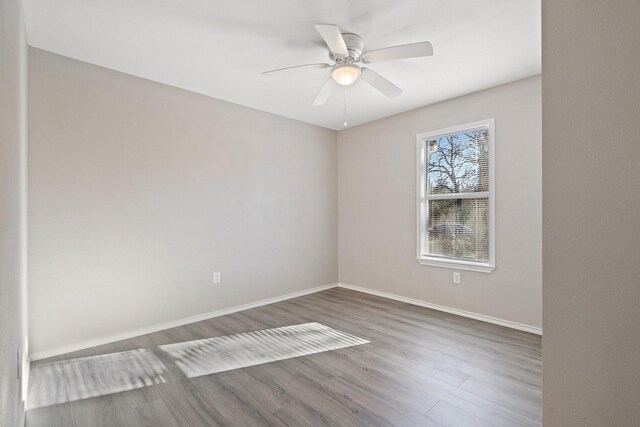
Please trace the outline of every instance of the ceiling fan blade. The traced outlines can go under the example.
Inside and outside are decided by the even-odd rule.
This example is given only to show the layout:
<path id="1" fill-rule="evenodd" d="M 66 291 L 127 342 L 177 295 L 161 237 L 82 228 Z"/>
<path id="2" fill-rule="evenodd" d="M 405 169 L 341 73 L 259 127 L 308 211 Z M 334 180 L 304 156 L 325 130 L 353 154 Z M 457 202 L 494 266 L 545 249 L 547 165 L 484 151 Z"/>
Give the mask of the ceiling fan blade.
<path id="1" fill-rule="evenodd" d="M 429 41 L 384 48 L 367 52 L 362 55 L 362 61 L 365 63 L 371 63 L 391 60 L 408 58 L 429 56 L 433 55 L 433 47 Z"/>
<path id="2" fill-rule="evenodd" d="M 332 66 L 325 63 L 317 63 L 315 64 L 311 64 L 301 65 L 272 70 L 263 72 L 260 74 L 264 77 L 269 77 L 275 75 L 286 74 L 299 71 L 314 69 L 322 69 L 327 68 Z"/>
<path id="3" fill-rule="evenodd" d="M 384 77 L 370 69 L 366 68 L 362 68 L 360 78 L 385 95 L 390 98 L 394 98 L 401 94 L 404 91 L 392 83 Z"/>
<path id="4" fill-rule="evenodd" d="M 335 83 L 330 76 L 325 82 L 319 91 L 314 100 L 312 104 L 313 106 L 317 106 L 324 105 L 327 100 L 335 87 Z"/>
<path id="5" fill-rule="evenodd" d="M 348 50 L 342 35 L 339 28 L 335 25 L 329 24 L 316 24 L 315 27 L 327 45 L 330 51 L 335 55 L 339 57 L 345 57 L 349 55 Z"/>

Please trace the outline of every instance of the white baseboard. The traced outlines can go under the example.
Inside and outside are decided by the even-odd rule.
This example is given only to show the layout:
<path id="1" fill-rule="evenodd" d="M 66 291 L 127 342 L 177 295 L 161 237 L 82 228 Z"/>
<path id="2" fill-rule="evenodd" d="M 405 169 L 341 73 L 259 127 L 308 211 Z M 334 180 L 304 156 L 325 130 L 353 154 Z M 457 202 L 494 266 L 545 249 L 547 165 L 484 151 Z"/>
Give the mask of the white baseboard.
<path id="1" fill-rule="evenodd" d="M 344 283 L 339 283 L 338 286 L 344 288 L 394 300 L 453 314 L 482 321 L 532 333 L 538 335 L 542 335 L 542 329 L 538 327 L 528 325 L 489 316 L 462 310 L 445 306 L 435 304 L 415 299 L 401 296 L 385 292 L 368 289 Z"/>
<path id="2" fill-rule="evenodd" d="M 121 333 L 109 336 L 94 339 L 56 348 L 37 352 L 30 355 L 30 360 L 34 361 L 89 348 L 143 335 L 168 329 L 208 319 L 233 313 L 278 302 L 337 287 L 338 283 L 333 283 L 280 296 L 238 306 L 197 315 L 181 319 Z"/>
<path id="3" fill-rule="evenodd" d="M 212 318 L 274 303 L 298 297 L 336 287 L 340 287 L 432 309 L 478 320 L 532 333 L 542 336 L 542 329 L 537 327 L 453 308 L 418 300 L 389 293 L 351 285 L 344 283 L 333 283 L 268 299 L 193 316 L 177 320 L 109 336 L 94 339 L 30 354 L 30 360 L 35 361 L 97 346 L 168 329 Z"/>

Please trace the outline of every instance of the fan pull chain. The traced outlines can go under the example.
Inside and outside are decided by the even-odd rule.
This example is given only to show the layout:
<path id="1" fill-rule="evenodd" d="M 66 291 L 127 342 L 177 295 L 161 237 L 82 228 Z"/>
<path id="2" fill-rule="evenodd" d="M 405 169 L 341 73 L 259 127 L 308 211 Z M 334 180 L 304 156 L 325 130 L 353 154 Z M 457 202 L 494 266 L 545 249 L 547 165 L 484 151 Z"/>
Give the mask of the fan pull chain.
<path id="1" fill-rule="evenodd" d="M 347 122 L 347 100 L 346 85 L 344 88 L 344 127 L 347 127 L 348 123 Z"/>

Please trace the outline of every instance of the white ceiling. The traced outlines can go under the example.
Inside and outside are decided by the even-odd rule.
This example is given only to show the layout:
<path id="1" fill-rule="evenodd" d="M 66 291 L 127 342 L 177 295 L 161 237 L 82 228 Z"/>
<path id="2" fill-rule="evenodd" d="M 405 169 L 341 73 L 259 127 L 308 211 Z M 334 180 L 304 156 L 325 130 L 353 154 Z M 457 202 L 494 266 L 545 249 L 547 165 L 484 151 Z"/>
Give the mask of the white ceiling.
<path id="1" fill-rule="evenodd" d="M 312 107 L 311 103 L 330 70 L 313 70 L 283 77 L 261 78 L 260 71 L 307 63 L 328 62 L 328 53 L 313 25 L 317 23 L 336 23 L 343 32 L 355 32 L 364 38 L 365 51 L 389 46 L 428 40 L 434 45 L 434 56 L 374 64 L 369 66 L 405 90 L 404 94 L 390 100 L 360 80 L 346 89 L 349 127 L 536 74 L 541 71 L 541 43 L 540 0 L 405 0 L 399 1 L 341 0 L 25 0 L 28 42 L 31 46 L 148 79 L 332 129 L 343 129 L 344 94 L 342 89 L 335 91 L 324 106 Z"/>

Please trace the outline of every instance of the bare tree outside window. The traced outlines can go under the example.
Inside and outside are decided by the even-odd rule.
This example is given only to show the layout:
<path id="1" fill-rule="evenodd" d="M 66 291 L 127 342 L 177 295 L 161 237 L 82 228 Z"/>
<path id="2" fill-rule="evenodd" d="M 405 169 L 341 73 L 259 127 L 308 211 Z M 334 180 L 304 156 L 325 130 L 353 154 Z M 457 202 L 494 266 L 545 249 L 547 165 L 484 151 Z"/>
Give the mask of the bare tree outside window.
<path id="1" fill-rule="evenodd" d="M 425 140 L 426 158 L 425 173 L 426 205 L 428 216 L 426 220 L 426 248 L 428 255 L 482 262 L 488 262 L 489 255 L 489 135 L 487 127 L 439 136 Z"/>

